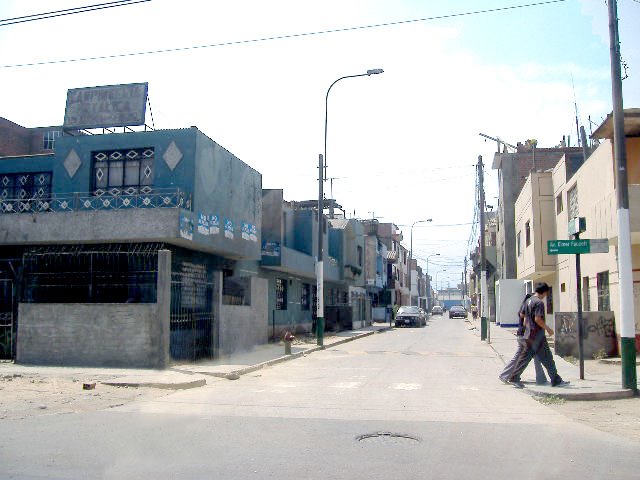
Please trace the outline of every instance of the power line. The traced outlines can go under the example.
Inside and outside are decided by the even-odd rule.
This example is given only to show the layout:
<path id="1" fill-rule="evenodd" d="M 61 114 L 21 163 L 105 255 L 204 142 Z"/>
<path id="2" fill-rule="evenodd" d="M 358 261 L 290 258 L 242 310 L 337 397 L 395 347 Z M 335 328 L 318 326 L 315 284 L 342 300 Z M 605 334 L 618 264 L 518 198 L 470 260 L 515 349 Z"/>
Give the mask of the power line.
<path id="1" fill-rule="evenodd" d="M 4 19 L 0 19 L 0 27 L 11 25 L 52 18 L 100 10 L 135 4 L 148 2 L 152 0 L 116 0 L 116 1 L 65 9 L 22 16 Z"/>
<path id="2" fill-rule="evenodd" d="M 348 32 L 424 22 L 508 11 L 565 2 L 569 0 L 547 0 L 538 2 L 479 10 L 413 19 L 331 29 L 308 32 L 278 35 L 251 39 L 237 40 L 192 46 L 180 47 L 114 54 L 102 55 L 69 59 L 48 60 L 36 62 L 6 65 L 0 65 L 0 68 L 15 68 L 56 64 L 72 63 L 148 55 L 179 52 L 200 49 L 257 43 L 271 41 Z"/>

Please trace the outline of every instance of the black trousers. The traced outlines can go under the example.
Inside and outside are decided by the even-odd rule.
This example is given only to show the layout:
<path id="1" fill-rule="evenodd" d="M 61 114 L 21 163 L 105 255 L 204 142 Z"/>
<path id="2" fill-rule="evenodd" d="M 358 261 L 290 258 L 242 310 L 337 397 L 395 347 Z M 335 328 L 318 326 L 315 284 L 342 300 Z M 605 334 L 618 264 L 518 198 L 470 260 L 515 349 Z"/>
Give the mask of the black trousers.
<path id="1" fill-rule="evenodd" d="M 513 374 L 517 366 L 518 360 L 528 344 L 524 337 L 519 335 L 517 338 L 517 349 L 513 357 L 505 367 L 501 374 L 499 376 L 503 381 L 507 381 L 510 379 L 520 381 L 520 376 L 514 376 Z M 536 383 L 543 384 L 547 382 L 547 379 L 544 372 L 543 367 L 538 357 L 533 357 L 536 375 Z"/>
<path id="2" fill-rule="evenodd" d="M 551 383 L 554 384 L 562 380 L 557 371 L 553 356 L 546 338 L 544 330 L 539 330 L 533 340 L 527 340 L 520 354 L 512 371 L 511 377 L 507 380 L 515 380 L 519 379 L 521 375 L 526 368 L 533 357 L 536 356 L 547 370 Z"/>

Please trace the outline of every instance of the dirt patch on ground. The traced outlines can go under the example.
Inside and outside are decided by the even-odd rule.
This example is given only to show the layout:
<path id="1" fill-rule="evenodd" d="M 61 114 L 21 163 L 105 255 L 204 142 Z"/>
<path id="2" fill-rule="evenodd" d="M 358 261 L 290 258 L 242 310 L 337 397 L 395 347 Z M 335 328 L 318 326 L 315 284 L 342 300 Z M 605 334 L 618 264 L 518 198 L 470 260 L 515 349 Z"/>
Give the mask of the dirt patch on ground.
<path id="1" fill-rule="evenodd" d="M 96 383 L 95 388 L 90 390 L 83 390 L 83 381 L 77 378 L 65 378 L 45 377 L 37 375 L 3 374 L 0 378 L 0 421 L 7 419 L 22 419 L 35 416 L 77 413 L 113 408 L 140 399 L 148 400 L 169 394 L 173 391 L 148 388 L 137 388 L 113 387 Z"/>
<path id="2" fill-rule="evenodd" d="M 598 430 L 606 432 L 640 443 L 640 397 L 608 401 L 569 401 L 562 403 L 554 403 L 547 405 L 552 409 L 572 419 L 586 424 Z"/>

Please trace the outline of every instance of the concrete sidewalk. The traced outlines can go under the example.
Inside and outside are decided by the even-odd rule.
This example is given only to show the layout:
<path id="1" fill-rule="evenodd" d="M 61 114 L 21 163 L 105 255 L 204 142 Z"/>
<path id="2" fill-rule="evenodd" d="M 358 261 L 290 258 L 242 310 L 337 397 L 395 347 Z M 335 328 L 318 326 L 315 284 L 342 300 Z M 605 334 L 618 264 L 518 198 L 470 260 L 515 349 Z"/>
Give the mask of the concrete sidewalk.
<path id="1" fill-rule="evenodd" d="M 84 384 L 100 383 L 120 387 L 146 387 L 176 390 L 200 387 L 215 380 L 210 377 L 220 377 L 230 379 L 236 379 L 245 374 L 259 369 L 347 342 L 388 330 L 388 324 L 374 324 L 376 325 L 353 331 L 345 331 L 335 334 L 327 333 L 323 347 L 319 347 L 312 343 L 300 343 L 292 346 L 292 355 L 284 355 L 284 344 L 270 344 L 257 346 L 249 352 L 242 352 L 210 361 L 177 365 L 165 370 L 113 368 L 81 367 L 38 366 L 16 364 L 12 362 L 0 362 L 0 378 L 34 377 L 67 379 Z"/>
<path id="2" fill-rule="evenodd" d="M 304 343 L 296 341 L 292 346 L 292 355 L 285 355 L 283 343 L 256 346 L 252 351 L 242 352 L 212 360 L 189 364 L 173 366 L 172 371 L 194 374 L 199 374 L 236 380 L 240 376 L 260 369 L 269 366 L 310 354 L 317 351 L 335 346 L 390 329 L 389 324 L 375 324 L 371 326 L 356 330 L 339 332 L 335 334 L 328 332 L 324 339 L 324 346 L 319 348 L 314 341 L 310 343 Z"/>
<path id="3" fill-rule="evenodd" d="M 525 386 L 524 392 L 538 396 L 552 396 L 562 398 L 566 400 L 609 400 L 632 397 L 634 394 L 633 390 L 621 388 L 621 371 L 603 374 L 590 374 L 585 372 L 585 380 L 580 380 L 579 367 L 554 354 L 554 359 L 558 372 L 563 379 L 570 381 L 569 385 L 562 387 L 553 387 L 549 384 L 543 385 L 537 385 L 535 381 L 535 372 L 532 361 L 521 377 Z M 505 364 L 510 361 L 516 350 L 515 328 L 503 328 L 491 322 L 490 329 L 490 343 L 488 347 L 492 348 Z M 480 318 L 475 320 L 469 315 L 467 321 L 480 342 Z M 500 372 L 496 372 L 496 381 L 499 381 L 497 377 Z"/>

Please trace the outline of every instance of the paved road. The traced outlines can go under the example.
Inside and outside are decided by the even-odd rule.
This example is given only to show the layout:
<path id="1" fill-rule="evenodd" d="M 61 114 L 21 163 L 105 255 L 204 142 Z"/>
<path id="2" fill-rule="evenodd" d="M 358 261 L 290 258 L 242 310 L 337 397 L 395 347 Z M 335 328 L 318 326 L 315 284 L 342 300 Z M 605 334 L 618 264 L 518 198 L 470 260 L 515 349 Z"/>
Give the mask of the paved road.
<path id="1" fill-rule="evenodd" d="M 88 414 L 46 416 L 19 421 L 0 421 L 0 478 L 106 478 L 325 479 L 532 479 L 637 478 L 640 471 L 640 445 L 579 425 L 496 379 L 501 365 L 490 348 L 482 344 L 464 321 L 437 317 L 425 328 L 396 330 L 372 336 L 245 376 L 236 381 L 219 379 L 203 388 L 179 392 L 153 401 L 139 402 Z M 380 437 L 357 441 L 358 436 L 377 432 L 397 433 L 419 439 Z"/>

